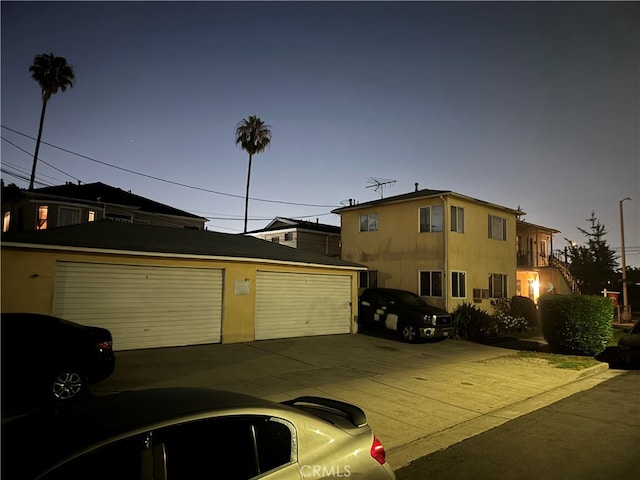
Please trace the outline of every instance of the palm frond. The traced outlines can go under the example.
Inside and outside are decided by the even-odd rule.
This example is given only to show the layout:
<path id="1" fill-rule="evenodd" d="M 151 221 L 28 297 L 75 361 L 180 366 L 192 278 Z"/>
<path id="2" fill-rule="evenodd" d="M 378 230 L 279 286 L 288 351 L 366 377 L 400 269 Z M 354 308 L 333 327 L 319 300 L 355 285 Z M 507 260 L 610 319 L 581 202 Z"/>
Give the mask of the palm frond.
<path id="1" fill-rule="evenodd" d="M 56 57 L 53 53 L 36 55 L 32 64 L 29 69 L 33 79 L 37 81 L 41 87 L 43 100 L 47 101 L 51 96 L 59 91 L 65 92 L 68 87 L 73 87 L 75 80 L 73 66 L 69 64 L 65 57 Z"/>

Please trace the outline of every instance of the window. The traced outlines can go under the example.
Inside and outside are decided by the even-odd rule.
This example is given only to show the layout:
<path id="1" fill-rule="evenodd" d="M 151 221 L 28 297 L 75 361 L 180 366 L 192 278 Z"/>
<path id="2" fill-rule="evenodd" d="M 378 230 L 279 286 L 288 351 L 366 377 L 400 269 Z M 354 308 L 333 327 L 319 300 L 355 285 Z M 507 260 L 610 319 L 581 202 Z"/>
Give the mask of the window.
<path id="1" fill-rule="evenodd" d="M 501 298 L 507 296 L 507 276 L 502 274 L 489 274 L 489 298 Z"/>
<path id="2" fill-rule="evenodd" d="M 365 271 L 359 272 L 359 288 L 377 288 L 377 271 L 373 271 Z"/>
<path id="3" fill-rule="evenodd" d="M 365 231 L 378 231 L 378 225 L 377 214 L 367 214 L 360 216 L 360 231 L 364 232 Z"/>
<path id="4" fill-rule="evenodd" d="M 36 230 L 43 230 L 47 229 L 48 221 L 48 206 L 44 205 L 40 205 L 38 208 L 38 214 L 36 226 Z"/>
<path id="5" fill-rule="evenodd" d="M 161 443 L 165 446 L 167 478 L 192 479 L 202 478 L 203 472 L 215 472 L 215 477 L 227 480 L 245 480 L 295 461 L 295 455 L 293 451 L 293 428 L 286 421 L 271 417 L 259 416 L 234 416 L 190 422 L 160 429 L 155 432 L 153 438 L 154 445 Z"/>
<path id="6" fill-rule="evenodd" d="M 464 233 L 464 208 L 455 206 L 451 206 L 451 231 L 460 233 Z"/>
<path id="7" fill-rule="evenodd" d="M 293 232 L 286 232 L 284 235 L 284 241 L 292 241 L 294 240 L 293 236 Z"/>
<path id="8" fill-rule="evenodd" d="M 419 271 L 420 289 L 420 296 L 437 297 L 442 297 L 442 272 L 438 271 Z"/>
<path id="9" fill-rule="evenodd" d="M 420 232 L 438 232 L 443 231 L 443 205 L 432 205 L 434 206 L 422 207 L 419 209 L 420 225 Z"/>
<path id="10" fill-rule="evenodd" d="M 96 212 L 92 210 L 89 210 L 88 215 L 88 222 L 92 222 L 95 221 L 96 217 Z"/>
<path id="11" fill-rule="evenodd" d="M 3 218 L 2 231 L 3 233 L 8 231 L 10 226 L 10 216 L 11 216 L 9 211 L 5 212 L 4 211 Z"/>
<path id="12" fill-rule="evenodd" d="M 60 207 L 58 214 L 58 226 L 72 225 L 80 223 L 80 209 L 64 207 Z"/>
<path id="13" fill-rule="evenodd" d="M 451 271 L 452 285 L 452 298 L 466 298 L 466 272 Z"/>
<path id="14" fill-rule="evenodd" d="M 506 219 L 497 216 L 489 215 L 488 220 L 488 234 L 489 238 L 497 240 L 506 241 L 507 236 L 506 229 Z"/>
<path id="15" fill-rule="evenodd" d="M 270 237 L 272 238 L 270 239 L 272 243 L 274 243 L 279 244 L 280 242 L 280 237 L 278 236 L 272 236 L 274 237 Z"/>

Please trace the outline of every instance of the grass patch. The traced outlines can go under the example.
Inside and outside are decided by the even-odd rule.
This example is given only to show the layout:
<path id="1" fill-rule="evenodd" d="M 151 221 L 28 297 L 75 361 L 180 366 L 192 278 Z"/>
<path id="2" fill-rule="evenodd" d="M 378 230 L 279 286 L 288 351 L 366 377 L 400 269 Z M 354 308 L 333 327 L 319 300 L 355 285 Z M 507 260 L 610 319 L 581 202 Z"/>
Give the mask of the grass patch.
<path id="1" fill-rule="evenodd" d="M 546 360 L 553 366 L 557 368 L 576 370 L 582 370 L 602 363 L 592 357 L 583 356 L 565 355 L 547 353 L 531 351 L 519 351 L 518 354 L 521 358 L 534 358 Z"/>

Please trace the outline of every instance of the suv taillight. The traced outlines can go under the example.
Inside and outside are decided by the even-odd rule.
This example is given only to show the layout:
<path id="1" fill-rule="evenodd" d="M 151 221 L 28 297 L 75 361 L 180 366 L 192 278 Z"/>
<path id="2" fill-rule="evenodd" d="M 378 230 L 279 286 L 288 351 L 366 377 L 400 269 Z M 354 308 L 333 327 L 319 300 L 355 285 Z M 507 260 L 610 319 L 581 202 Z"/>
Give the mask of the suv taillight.
<path id="1" fill-rule="evenodd" d="M 103 341 L 105 342 L 100 342 L 96 344 L 96 348 L 100 349 L 101 350 L 111 350 L 112 348 L 112 341 Z"/>
<path id="2" fill-rule="evenodd" d="M 372 445 L 370 451 L 371 456 L 380 464 L 383 465 L 386 461 L 386 453 L 384 448 L 381 442 L 374 436 Z"/>

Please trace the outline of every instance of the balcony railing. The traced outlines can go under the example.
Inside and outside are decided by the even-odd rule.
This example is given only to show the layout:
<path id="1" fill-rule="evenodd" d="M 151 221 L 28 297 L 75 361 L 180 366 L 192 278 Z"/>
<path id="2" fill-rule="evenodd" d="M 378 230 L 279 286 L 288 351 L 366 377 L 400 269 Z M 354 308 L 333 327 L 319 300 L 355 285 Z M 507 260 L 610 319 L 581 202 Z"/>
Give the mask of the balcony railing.
<path id="1" fill-rule="evenodd" d="M 549 257 L 543 254 L 538 254 L 532 251 L 524 251 L 522 252 L 518 252 L 517 257 L 517 266 L 520 267 L 532 267 L 530 268 L 546 267 L 550 266 Z"/>

